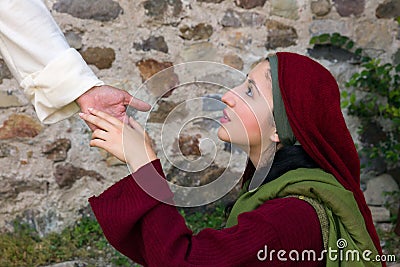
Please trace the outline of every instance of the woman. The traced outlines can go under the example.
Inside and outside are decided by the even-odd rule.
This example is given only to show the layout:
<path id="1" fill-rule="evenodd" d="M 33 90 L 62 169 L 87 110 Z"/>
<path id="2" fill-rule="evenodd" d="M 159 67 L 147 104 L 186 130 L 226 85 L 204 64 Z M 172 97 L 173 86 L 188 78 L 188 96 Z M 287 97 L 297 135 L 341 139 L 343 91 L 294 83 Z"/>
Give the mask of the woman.
<path id="1" fill-rule="evenodd" d="M 221 230 L 206 229 L 193 236 L 175 207 L 163 203 L 172 197 L 164 180 L 158 178 L 164 174 L 141 125 L 129 118 L 131 126 L 124 130 L 125 148 L 133 148 L 124 157 L 122 145 L 122 123 L 104 113 L 92 110 L 92 115 L 81 114 L 82 118 L 102 129 L 94 132 L 90 145 L 104 148 L 129 164 L 134 173 L 118 182 L 98 197 L 93 197 L 89 200 L 93 210 L 107 238 L 114 247 L 135 261 L 146 266 L 276 266 L 285 265 L 308 266 L 378 266 L 385 264 L 372 261 L 381 250 L 368 208 L 359 187 L 359 159 L 341 113 L 339 91 L 335 80 L 329 72 L 319 64 L 307 57 L 291 53 L 276 53 L 257 65 L 249 74 L 245 82 L 223 96 L 222 101 L 227 105 L 218 134 L 220 139 L 241 146 L 248 153 L 249 159 L 244 176 L 244 193 L 238 199 L 233 207 L 225 228 Z M 151 190 L 157 197 L 153 198 L 143 191 Z M 278 150 L 271 166 L 276 147 Z"/>

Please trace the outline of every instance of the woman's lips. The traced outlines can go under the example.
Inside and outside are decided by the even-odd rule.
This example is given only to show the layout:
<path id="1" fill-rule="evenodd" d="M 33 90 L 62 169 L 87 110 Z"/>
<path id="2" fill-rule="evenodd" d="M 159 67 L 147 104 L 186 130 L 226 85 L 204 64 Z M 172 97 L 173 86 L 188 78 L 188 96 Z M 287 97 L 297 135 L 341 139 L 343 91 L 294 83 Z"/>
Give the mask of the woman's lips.
<path id="1" fill-rule="evenodd" d="M 221 119 L 220 117 L 220 122 L 223 123 L 229 122 L 230 120 L 225 110 L 223 110 L 223 115 L 224 115 Z"/>

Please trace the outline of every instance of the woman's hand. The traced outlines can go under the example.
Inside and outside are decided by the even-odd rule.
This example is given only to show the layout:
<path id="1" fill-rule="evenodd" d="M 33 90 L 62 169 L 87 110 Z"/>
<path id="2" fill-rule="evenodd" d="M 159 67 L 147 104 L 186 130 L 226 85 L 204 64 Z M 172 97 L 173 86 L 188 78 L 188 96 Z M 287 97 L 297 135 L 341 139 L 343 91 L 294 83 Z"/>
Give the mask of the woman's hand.
<path id="1" fill-rule="evenodd" d="M 104 149 L 123 161 L 129 164 L 133 171 L 135 171 L 144 165 L 156 159 L 157 157 L 151 146 L 151 142 L 149 137 L 140 124 L 130 117 L 127 124 L 125 124 L 118 119 L 104 112 L 89 108 L 90 114 L 80 113 L 80 117 L 87 122 L 97 126 L 92 135 L 92 140 L 90 141 L 90 145 Z"/>

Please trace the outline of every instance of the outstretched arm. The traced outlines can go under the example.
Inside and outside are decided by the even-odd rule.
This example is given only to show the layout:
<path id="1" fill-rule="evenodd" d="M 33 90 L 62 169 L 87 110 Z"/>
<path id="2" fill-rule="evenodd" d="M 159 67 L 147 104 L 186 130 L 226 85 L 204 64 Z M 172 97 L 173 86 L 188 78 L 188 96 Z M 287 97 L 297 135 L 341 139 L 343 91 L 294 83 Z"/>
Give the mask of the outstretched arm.
<path id="1" fill-rule="evenodd" d="M 125 91 L 107 86 L 96 76 L 77 51 L 69 46 L 62 32 L 56 23 L 42 0 L 1 0 L 0 5 L 0 51 L 8 67 L 23 89 L 25 94 L 34 106 L 38 117 L 43 123 L 54 123 L 75 114 L 80 108 L 85 113 L 88 106 L 95 102 L 95 107 L 110 113 L 118 117 L 123 117 L 125 113 L 125 106 L 131 101 L 133 107 L 143 111 L 150 109 L 149 105 L 131 97 Z M 102 99 L 99 104 L 98 98 Z M 94 130 L 93 126 L 89 125 Z"/>

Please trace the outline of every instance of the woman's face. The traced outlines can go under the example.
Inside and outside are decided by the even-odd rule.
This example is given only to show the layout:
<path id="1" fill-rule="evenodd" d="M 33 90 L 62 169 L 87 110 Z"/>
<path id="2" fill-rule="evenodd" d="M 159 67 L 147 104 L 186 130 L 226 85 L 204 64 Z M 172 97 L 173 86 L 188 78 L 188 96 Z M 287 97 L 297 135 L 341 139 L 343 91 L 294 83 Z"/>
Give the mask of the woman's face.
<path id="1" fill-rule="evenodd" d="M 222 100 L 228 107 L 223 111 L 225 115 L 220 119 L 221 125 L 218 131 L 218 136 L 221 140 L 235 144 L 247 150 L 246 148 L 258 147 L 262 149 L 273 142 L 277 142 L 276 130 L 272 112 L 273 108 L 272 85 L 269 62 L 266 60 L 258 64 L 249 73 L 244 83 L 232 89 L 222 96 Z"/>

